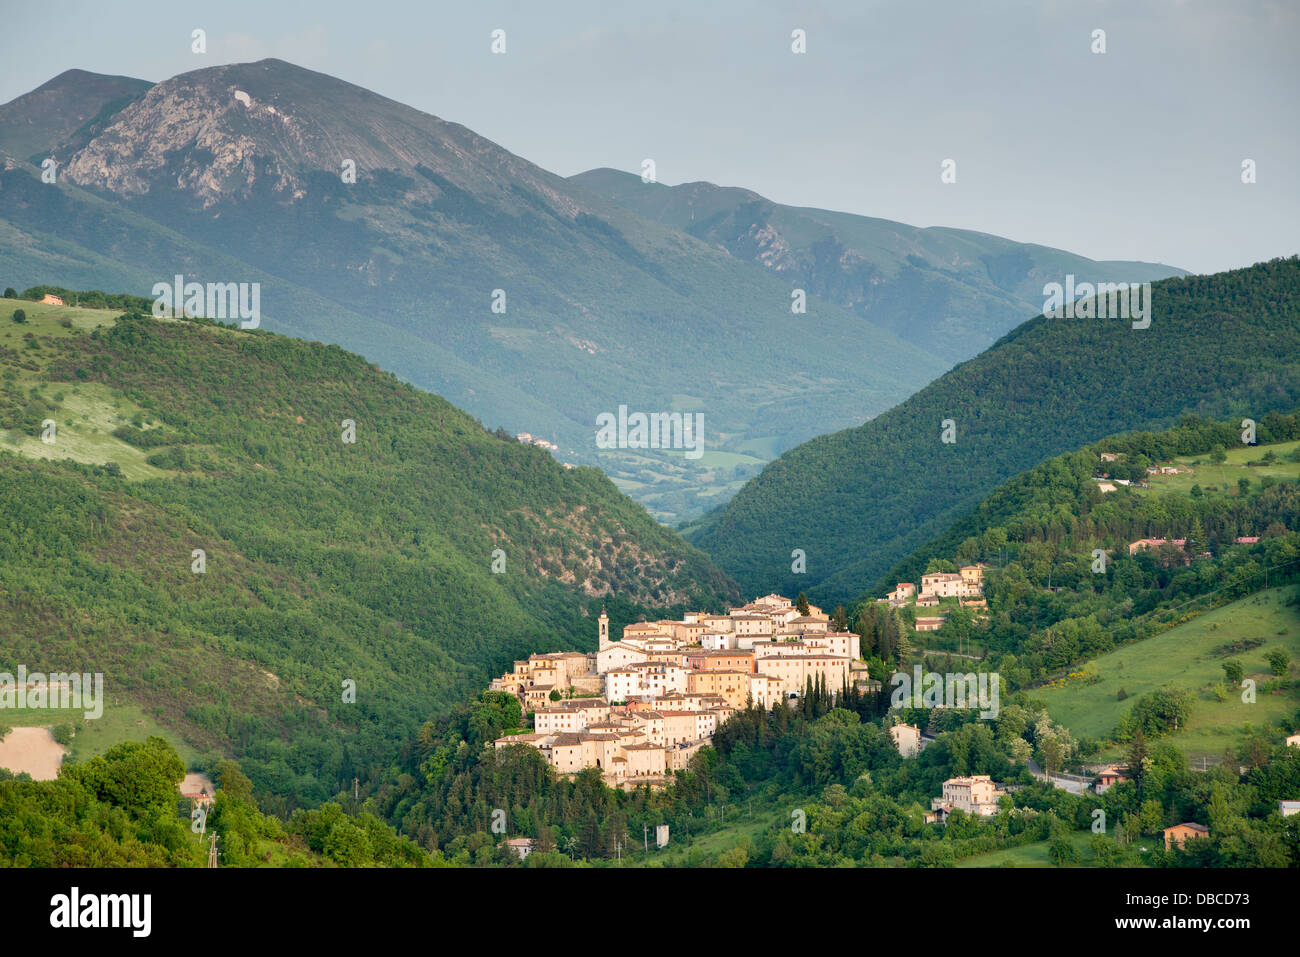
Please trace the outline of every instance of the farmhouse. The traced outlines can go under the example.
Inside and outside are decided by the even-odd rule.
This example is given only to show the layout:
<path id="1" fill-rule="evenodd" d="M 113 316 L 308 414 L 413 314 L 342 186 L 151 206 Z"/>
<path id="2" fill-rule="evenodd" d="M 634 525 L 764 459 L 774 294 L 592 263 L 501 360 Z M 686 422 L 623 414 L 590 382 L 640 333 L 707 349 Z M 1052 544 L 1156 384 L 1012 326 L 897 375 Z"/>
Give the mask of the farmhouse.
<path id="1" fill-rule="evenodd" d="M 1098 772 L 1094 784 L 1096 794 L 1103 794 L 1116 784 L 1129 780 L 1128 775 L 1128 769 L 1120 766 L 1110 766 Z"/>
<path id="2" fill-rule="evenodd" d="M 1166 851 L 1171 850 L 1175 847 L 1183 848 L 1188 840 L 1209 837 L 1209 827 L 1196 823 L 1185 822 L 1163 830 Z"/>

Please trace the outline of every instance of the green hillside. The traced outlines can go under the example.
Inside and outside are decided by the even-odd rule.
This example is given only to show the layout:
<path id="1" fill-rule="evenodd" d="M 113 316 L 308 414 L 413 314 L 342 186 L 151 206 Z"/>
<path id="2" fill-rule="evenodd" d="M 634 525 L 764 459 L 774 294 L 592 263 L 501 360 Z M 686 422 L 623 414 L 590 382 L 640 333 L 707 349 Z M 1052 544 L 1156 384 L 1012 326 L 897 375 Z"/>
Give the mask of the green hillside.
<path id="1" fill-rule="evenodd" d="M 418 391 L 339 348 L 201 322 L 178 322 L 5 299 L 0 305 L 0 625 L 6 637 L 0 670 L 102 671 L 107 689 L 202 755 L 238 757 L 258 786 L 291 804 L 321 800 L 366 769 L 386 763 L 426 717 L 443 712 L 529 651 L 595 647 L 593 616 L 604 603 L 620 624 L 661 608 L 714 607 L 739 597 L 732 582 L 591 468 L 566 469 L 541 450 L 492 433 L 439 397 Z M 343 701 L 343 681 L 356 682 L 355 703 Z M 203 573 L 193 571 L 196 548 L 206 553 Z M 491 570 L 496 549 L 505 572 Z M 27 323 L 10 320 L 21 307 Z"/>
<path id="2" fill-rule="evenodd" d="M 1300 580 L 1300 481 L 1269 475 L 1246 477 L 1226 488 L 1210 486 L 1187 492 L 1119 485 L 1121 471 L 1156 482 L 1147 470 L 1181 455 L 1195 470 L 1239 436 L 1235 422 L 1211 422 L 1188 415 L 1173 429 L 1113 436 L 1072 453 L 1052 458 L 1001 485 L 974 509 L 894 568 L 858 601 L 856 618 L 864 649 L 873 649 L 883 664 L 902 657 L 901 640 L 921 641 L 909 632 L 910 607 L 896 613 L 875 601 L 900 581 L 916 582 L 925 571 L 953 571 L 959 563 L 985 562 L 986 620 L 949 602 L 948 619 L 938 631 L 924 636 L 925 649 L 974 654 L 1003 675 L 1009 690 L 1037 691 L 1096 678 L 1082 664 L 1136 641 L 1135 649 L 1205 612 L 1273 585 Z M 1276 450 L 1293 448 L 1300 433 L 1300 415 L 1271 413 L 1257 427 L 1262 444 L 1250 448 L 1252 462 L 1279 458 Z M 1103 491 L 1097 474 L 1108 470 L 1114 491 Z M 1140 539 L 1166 540 L 1165 544 L 1129 547 Z"/>
<path id="3" fill-rule="evenodd" d="M 1134 330 L 1127 319 L 1033 318 L 975 359 L 962 364 L 897 407 L 859 427 L 819 437 L 779 457 L 724 507 L 707 516 L 686 535 L 739 580 L 746 592 L 803 590 L 824 604 L 861 592 L 896 562 L 945 529 L 1005 479 L 1043 460 L 1105 436 L 1136 428 L 1165 428 L 1185 413 L 1265 419 L 1269 411 L 1295 408 L 1300 399 L 1300 259 L 1291 258 L 1215 275 L 1166 280 L 1154 284 L 1151 327 Z M 791 550 L 806 552 L 806 574 L 792 572 Z M 941 441 L 944 420 L 953 420 L 956 442 Z"/>
<path id="4" fill-rule="evenodd" d="M 891 568 L 863 597 L 883 594 L 898 581 L 915 581 L 935 558 L 966 562 L 981 559 L 999 564 L 1024 552 L 1026 545 L 1046 546 L 1061 555 L 1102 546 L 1114 557 L 1123 557 L 1128 544 L 1142 538 L 1192 538 L 1214 553 L 1239 537 L 1257 537 L 1298 527 L 1292 499 L 1300 473 L 1300 417 L 1273 412 L 1258 423 L 1256 446 L 1242 446 L 1238 421 L 1213 422 L 1188 414 L 1174 428 L 1157 432 L 1134 432 L 1110 437 L 1046 461 L 1005 482 L 943 532 Z M 1149 474 L 1147 469 L 1170 464 L 1182 470 L 1177 474 Z M 1057 579 L 1064 585 L 1075 581 L 1072 568 L 1061 567 Z M 1114 462 L 1102 461 L 1102 454 L 1117 456 Z M 1107 480 L 1112 490 L 1101 490 Z"/>
<path id="5" fill-rule="evenodd" d="M 160 737 L 150 736 L 147 740 L 121 744 L 102 755 L 68 767 L 56 781 L 17 780 L 0 768 L 0 862 L 9 867 L 158 867 L 197 868 L 206 865 L 211 836 L 219 839 L 218 864 L 230 867 L 431 867 L 445 865 L 439 856 L 426 853 L 370 814 L 349 817 L 337 803 L 312 810 L 298 809 L 287 821 L 261 812 L 252 794 L 252 784 L 233 761 L 220 762 L 214 771 L 219 788 L 199 834 L 191 827 L 193 804 L 176 793 L 186 769 L 177 753 Z"/>
<path id="6" fill-rule="evenodd" d="M 1300 611 L 1292 600 L 1295 588 L 1275 588 L 1262 591 L 1210 611 L 1151 639 L 1121 648 L 1090 661 L 1084 672 L 1089 678 L 1034 690 L 1033 696 L 1044 703 L 1052 717 L 1080 737 L 1103 738 L 1111 735 L 1141 696 L 1168 686 L 1185 690 L 1193 695 L 1190 716 L 1165 738 L 1194 758 L 1221 759 L 1226 749 L 1239 750 L 1253 729 L 1271 727 L 1300 712 L 1300 683 L 1269 689 L 1272 676 L 1265 654 L 1280 648 L 1300 662 Z M 1240 687 L 1225 688 L 1224 662 L 1240 660 L 1246 676 L 1256 681 L 1258 694 L 1253 702 L 1243 702 Z"/>

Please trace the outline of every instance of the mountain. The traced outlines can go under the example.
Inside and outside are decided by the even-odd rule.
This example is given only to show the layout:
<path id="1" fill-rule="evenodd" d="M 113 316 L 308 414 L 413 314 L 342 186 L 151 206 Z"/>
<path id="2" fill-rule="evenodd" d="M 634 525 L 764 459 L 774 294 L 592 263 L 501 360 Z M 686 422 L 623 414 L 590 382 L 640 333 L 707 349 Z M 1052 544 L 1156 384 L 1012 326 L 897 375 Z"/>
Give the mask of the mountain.
<path id="1" fill-rule="evenodd" d="M 973 357 L 1015 326 L 1043 309 L 1043 287 L 1073 273 L 1076 282 L 1142 282 L 1182 275 L 1183 271 L 1163 264 L 1092 260 L 1064 251 L 966 230 L 916 227 L 862 215 L 777 204 L 749 190 L 697 182 L 672 186 L 644 182 L 639 176 L 602 167 L 573 176 L 570 180 L 647 218 L 693 235 L 769 272 L 823 300 L 849 310 L 951 364 Z"/>
<path id="2" fill-rule="evenodd" d="M 1015 329 L 975 359 L 961 364 L 898 406 L 860 426 L 816 438 L 780 456 L 730 502 L 687 531 L 687 536 L 737 579 L 746 593 L 803 590 L 823 604 L 856 596 L 896 562 L 940 532 L 1000 482 L 1050 456 L 1121 431 L 1167 427 L 1185 413 L 1262 419 L 1268 412 L 1300 406 L 1300 259 L 1292 257 L 1220 274 L 1165 280 L 1152 285 L 1150 327 L 1136 330 L 1128 319 L 1036 318 Z M 806 553 L 806 574 L 792 572 L 793 549 Z M 946 420 L 951 420 L 953 442 L 943 442 Z"/>
<path id="3" fill-rule="evenodd" d="M 739 598 L 733 583 L 591 467 L 565 468 L 542 450 L 484 430 L 471 416 L 339 348 L 220 325 L 0 299 L 0 629 L 6 636 L 1 670 L 102 672 L 112 712 L 155 722 L 198 755 L 238 757 L 260 788 L 297 803 L 323 800 L 349 782 L 355 769 L 385 764 L 428 716 L 443 713 L 529 652 L 594 647 L 594 617 L 604 605 L 618 624 L 693 607 L 720 607 Z M 26 312 L 25 324 L 10 321 L 16 307 Z M 355 703 L 345 700 L 348 680 L 355 683 Z"/>
<path id="4" fill-rule="evenodd" d="M 713 245 L 643 217 L 522 159 L 469 130 L 337 79 L 274 59 L 192 71 L 154 85 L 79 136 L 72 123 L 107 98 L 101 91 L 68 119 L 23 125 L 44 130 L 41 148 L 60 162 L 57 184 L 40 183 L 36 166 L 16 158 L 0 174 L 0 268 L 4 284 L 119 289 L 143 295 L 179 273 L 194 282 L 259 282 L 263 325 L 278 332 L 340 344 L 441 395 L 485 422 L 555 442 L 560 460 L 599 465 L 665 522 L 697 515 L 721 500 L 779 450 L 831 428 L 850 425 L 891 406 L 944 370 L 944 361 L 849 311 L 814 301 L 807 315 L 792 315 L 789 283 L 751 268 Z M 704 455 L 696 460 L 677 450 L 596 447 L 596 419 L 625 405 L 632 411 L 702 414 Z M 38 91 L 7 106 L 14 123 L 54 107 Z"/>
<path id="5" fill-rule="evenodd" d="M 0 107 L 0 153 L 39 165 L 54 147 L 66 143 L 84 143 L 99 129 L 102 122 L 145 94 L 152 85 L 147 81 L 121 76 L 107 76 L 80 70 L 68 70 L 36 89 Z"/>

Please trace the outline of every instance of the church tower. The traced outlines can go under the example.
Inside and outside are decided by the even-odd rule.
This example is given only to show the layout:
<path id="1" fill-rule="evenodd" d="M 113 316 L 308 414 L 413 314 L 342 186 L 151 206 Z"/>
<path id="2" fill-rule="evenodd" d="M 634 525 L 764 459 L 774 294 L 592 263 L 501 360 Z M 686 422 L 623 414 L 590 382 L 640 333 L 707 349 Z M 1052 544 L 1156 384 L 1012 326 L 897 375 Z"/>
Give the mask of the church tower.
<path id="1" fill-rule="evenodd" d="M 609 635 L 609 619 L 604 608 L 603 608 L 598 620 L 599 624 L 599 633 L 598 650 L 602 651 L 611 646 Z"/>

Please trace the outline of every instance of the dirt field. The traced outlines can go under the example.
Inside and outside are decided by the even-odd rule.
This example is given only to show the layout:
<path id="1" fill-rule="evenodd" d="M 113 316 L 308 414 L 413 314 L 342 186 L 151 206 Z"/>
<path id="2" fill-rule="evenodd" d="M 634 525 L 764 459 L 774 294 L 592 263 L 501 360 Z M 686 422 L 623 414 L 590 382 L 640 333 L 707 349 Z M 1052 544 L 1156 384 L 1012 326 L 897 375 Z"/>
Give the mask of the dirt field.
<path id="1" fill-rule="evenodd" d="M 186 774 L 179 787 L 181 793 L 187 795 L 197 793 L 201 793 L 210 797 L 215 796 L 215 785 L 207 775 L 192 772 Z"/>
<path id="2" fill-rule="evenodd" d="M 34 780 L 55 780 L 65 752 L 64 748 L 54 741 L 49 729 L 44 727 L 15 727 L 0 743 L 0 766 L 15 773 L 28 772 Z"/>

